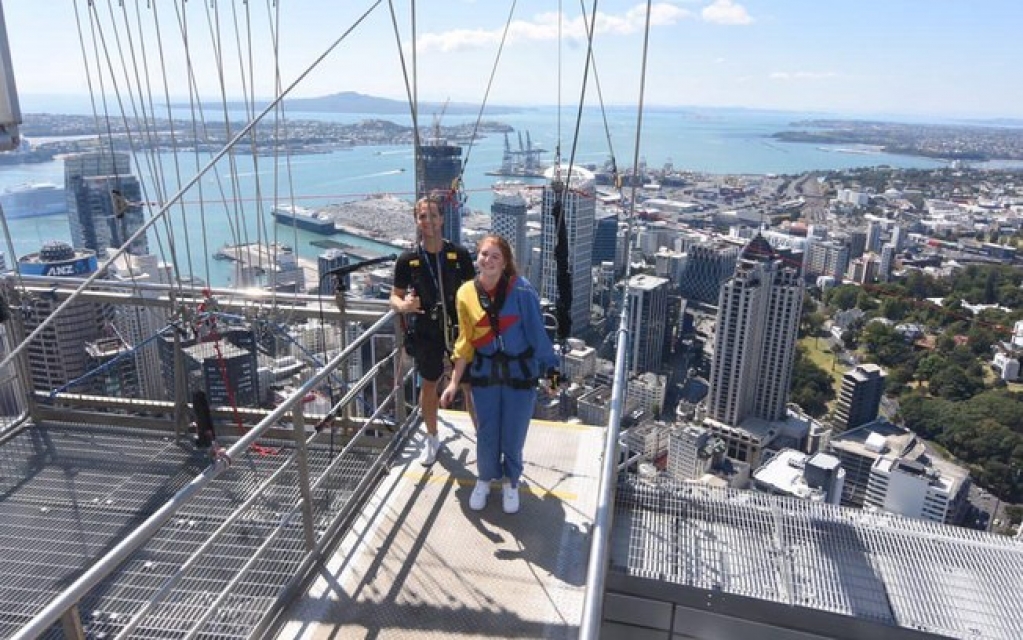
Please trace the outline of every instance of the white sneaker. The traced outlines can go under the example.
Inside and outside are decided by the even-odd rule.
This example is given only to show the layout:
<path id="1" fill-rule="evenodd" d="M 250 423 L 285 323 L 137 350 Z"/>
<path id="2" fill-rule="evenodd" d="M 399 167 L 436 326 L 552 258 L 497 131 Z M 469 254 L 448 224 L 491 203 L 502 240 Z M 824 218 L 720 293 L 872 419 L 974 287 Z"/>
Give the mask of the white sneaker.
<path id="1" fill-rule="evenodd" d="M 435 463 L 440 446 L 439 438 L 437 436 L 427 435 L 426 440 L 426 446 L 419 462 L 424 466 L 429 466 Z"/>
<path id="2" fill-rule="evenodd" d="M 507 482 L 503 484 L 503 511 L 508 514 L 518 513 L 520 504 L 519 495 L 519 487 Z"/>
<path id="3" fill-rule="evenodd" d="M 477 482 L 470 496 L 469 503 L 469 507 L 474 511 L 480 511 L 485 507 L 490 490 L 490 482 L 488 481 L 477 480 Z"/>

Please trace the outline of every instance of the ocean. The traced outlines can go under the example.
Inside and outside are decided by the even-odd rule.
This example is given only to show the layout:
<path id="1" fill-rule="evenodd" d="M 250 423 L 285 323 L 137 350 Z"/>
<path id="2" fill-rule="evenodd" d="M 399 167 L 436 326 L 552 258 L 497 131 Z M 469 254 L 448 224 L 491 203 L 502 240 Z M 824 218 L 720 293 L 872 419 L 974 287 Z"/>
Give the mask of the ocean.
<path id="1" fill-rule="evenodd" d="M 231 264 L 212 260 L 212 255 L 222 244 L 275 240 L 295 247 L 300 257 L 313 258 L 321 251 L 308 243 L 325 237 L 275 224 L 268 214 L 276 192 L 278 201 L 312 207 L 361 199 L 372 194 L 385 193 L 412 200 L 414 191 L 413 153 L 410 147 L 366 146 L 323 154 L 296 155 L 287 160 L 239 154 L 234 157 L 236 182 L 231 183 L 229 158 L 223 159 L 185 194 L 182 205 L 173 209 L 170 218 L 175 250 L 183 269 L 217 286 L 229 284 Z M 807 171 L 882 165 L 907 168 L 932 168 L 945 165 L 938 160 L 880 153 L 847 153 L 810 144 L 781 143 L 770 138 L 770 134 L 790 128 L 794 122 L 823 115 L 730 109 L 653 109 L 643 115 L 640 161 L 654 168 L 670 163 L 677 169 L 719 174 L 787 174 Z M 633 167 L 636 120 L 634 109 L 616 108 L 608 109 L 606 129 L 598 109 L 584 109 L 575 161 L 579 164 L 603 164 L 613 152 L 619 169 Z M 541 157 L 549 164 L 560 141 L 562 162 L 572 158 L 575 112 L 564 110 L 559 123 L 557 108 L 543 107 L 487 117 L 510 125 L 548 152 Z M 470 208 L 489 211 L 491 185 L 502 178 L 485 175 L 500 167 L 504 146 L 503 134 L 489 135 L 462 153 L 466 164 L 464 182 Z M 38 251 L 43 242 L 70 238 L 66 215 L 8 221 L 11 244 L 2 246 L 3 253 L 18 256 Z M 185 184 L 209 159 L 209 155 L 158 153 L 159 163 L 145 162 L 139 173 L 149 185 L 153 174 L 163 175 L 167 187 L 161 195 L 149 188 L 149 200 L 166 199 L 178 190 L 175 175 Z M 63 183 L 63 163 L 59 159 L 48 163 L 0 166 L 0 189 L 27 182 Z M 356 122 L 368 118 L 382 118 L 405 124 L 400 118 L 367 114 L 326 114 L 290 113 L 288 118 Z M 339 233 L 329 239 L 389 254 L 393 248 L 366 239 Z M 169 235 L 161 222 L 150 231 L 150 248 L 168 256 Z M 79 107 L 31 105 L 24 112 L 87 113 Z M 473 123 L 474 118 L 448 117 L 443 124 Z M 519 147 L 517 134 L 509 135 L 513 149 Z"/>

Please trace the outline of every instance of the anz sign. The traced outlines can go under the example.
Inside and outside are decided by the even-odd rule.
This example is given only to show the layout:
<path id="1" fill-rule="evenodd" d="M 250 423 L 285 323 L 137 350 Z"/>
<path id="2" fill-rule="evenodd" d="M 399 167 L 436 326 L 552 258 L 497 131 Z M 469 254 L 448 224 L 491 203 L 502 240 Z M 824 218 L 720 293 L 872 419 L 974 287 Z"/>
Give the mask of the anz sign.
<path id="1" fill-rule="evenodd" d="M 78 265 L 71 263 L 73 264 L 51 265 L 47 266 L 43 274 L 46 276 L 74 276 L 81 272 L 78 269 Z"/>
<path id="2" fill-rule="evenodd" d="M 81 276 L 93 273 L 97 268 L 97 260 L 95 256 L 91 255 L 70 261 L 52 263 L 26 262 L 18 264 L 20 273 L 27 275 L 39 275 L 49 277 L 72 277 Z"/>

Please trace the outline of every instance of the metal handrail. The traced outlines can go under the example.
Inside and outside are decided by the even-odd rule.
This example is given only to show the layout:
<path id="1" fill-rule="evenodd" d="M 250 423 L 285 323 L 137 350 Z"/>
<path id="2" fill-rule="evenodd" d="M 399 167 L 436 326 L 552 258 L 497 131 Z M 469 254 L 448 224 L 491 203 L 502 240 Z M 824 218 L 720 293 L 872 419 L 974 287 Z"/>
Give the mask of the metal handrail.
<path id="1" fill-rule="evenodd" d="M 629 298 L 627 287 L 624 294 L 616 350 L 616 365 L 612 388 L 608 420 L 597 494 L 597 507 L 593 523 L 591 544 L 586 573 L 587 577 L 579 638 L 589 640 L 598 639 L 601 624 L 602 608 L 608 564 L 608 550 L 612 524 L 613 490 L 616 483 L 618 468 L 619 429 L 627 390 L 627 364 L 629 336 L 628 326 Z"/>
<path id="2" fill-rule="evenodd" d="M 95 563 L 68 587 L 54 598 L 11 638 L 11 640 L 30 640 L 43 634 L 55 624 L 98 584 L 113 572 L 136 551 L 152 538 L 174 514 L 230 467 L 230 460 L 243 454 L 260 438 L 296 408 L 301 408 L 304 397 L 324 381 L 375 334 L 394 321 L 395 311 L 388 310 L 382 317 L 354 340 L 340 353 L 330 360 L 314 375 L 256 425 L 237 440 L 223 455 L 219 456 L 200 474 L 181 489 L 126 537 Z"/>

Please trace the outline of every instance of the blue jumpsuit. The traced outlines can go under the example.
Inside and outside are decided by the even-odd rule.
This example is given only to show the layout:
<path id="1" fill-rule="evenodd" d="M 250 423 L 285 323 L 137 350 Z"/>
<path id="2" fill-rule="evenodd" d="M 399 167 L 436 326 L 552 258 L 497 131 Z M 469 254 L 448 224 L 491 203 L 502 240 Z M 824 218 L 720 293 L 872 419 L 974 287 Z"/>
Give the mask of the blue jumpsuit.
<path id="1" fill-rule="evenodd" d="M 480 300 L 474 281 L 467 282 L 458 289 L 456 303 L 459 322 L 459 334 L 453 353 L 469 362 L 462 380 L 470 381 L 477 419 L 477 463 L 479 480 L 484 481 L 506 478 L 513 486 L 517 486 L 523 469 L 522 454 L 526 436 L 537 398 L 536 381 L 550 367 L 557 367 L 558 360 L 545 330 L 537 292 L 523 277 L 514 276 L 508 279 L 506 298 L 499 312 L 499 336 L 491 330 L 491 321 Z"/>

